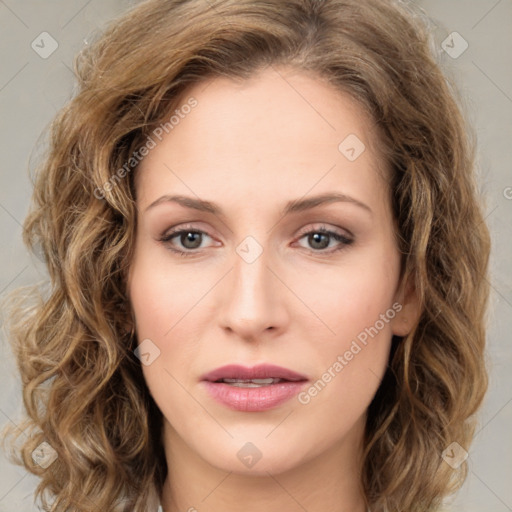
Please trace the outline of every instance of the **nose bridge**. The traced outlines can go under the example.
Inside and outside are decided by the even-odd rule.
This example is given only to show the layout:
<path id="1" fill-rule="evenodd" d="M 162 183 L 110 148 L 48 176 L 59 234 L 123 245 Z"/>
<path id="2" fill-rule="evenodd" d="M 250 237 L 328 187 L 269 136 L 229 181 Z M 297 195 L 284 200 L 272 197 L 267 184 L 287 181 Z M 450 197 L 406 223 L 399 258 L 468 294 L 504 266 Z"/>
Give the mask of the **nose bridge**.
<path id="1" fill-rule="evenodd" d="M 263 247 L 253 236 L 248 236 L 236 247 L 232 260 L 232 270 L 226 282 L 226 287 L 221 308 L 221 321 L 224 327 L 236 332 L 242 337 L 247 338 L 257 337 L 264 331 L 270 328 L 276 329 L 281 326 L 285 319 L 282 292 L 278 289 L 280 284 L 270 269 L 272 257 L 269 249 Z"/>

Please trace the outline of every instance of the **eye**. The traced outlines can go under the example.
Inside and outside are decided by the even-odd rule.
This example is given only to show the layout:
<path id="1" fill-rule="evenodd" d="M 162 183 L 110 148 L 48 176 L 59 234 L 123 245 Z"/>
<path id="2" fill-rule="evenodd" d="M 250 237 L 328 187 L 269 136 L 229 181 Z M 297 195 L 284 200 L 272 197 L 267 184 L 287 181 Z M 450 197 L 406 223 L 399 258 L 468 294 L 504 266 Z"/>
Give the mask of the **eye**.
<path id="1" fill-rule="evenodd" d="M 303 233 L 299 240 L 307 237 L 307 242 L 313 250 L 309 252 L 318 253 L 327 253 L 327 254 L 341 250 L 354 242 L 354 239 L 347 236 L 340 232 L 330 230 L 324 226 Z M 329 248 L 331 240 L 339 245 L 333 249 L 326 251 L 325 249 Z"/>
<path id="2" fill-rule="evenodd" d="M 182 256 L 192 256 L 198 254 L 204 237 L 212 238 L 205 232 L 191 227 L 189 228 L 185 227 L 168 231 L 160 237 L 159 241 L 167 245 L 168 249 Z M 309 251 L 318 254 L 329 254 L 343 249 L 354 242 L 354 239 L 347 236 L 340 232 L 328 229 L 324 226 L 320 226 L 319 228 L 303 232 L 298 240 L 306 239 L 311 248 Z M 176 238 L 183 249 L 177 248 L 173 242 Z M 339 245 L 333 248 L 331 242 L 333 241 Z M 330 247 L 330 250 L 324 250 Z"/>
<path id="3" fill-rule="evenodd" d="M 163 243 L 167 244 L 170 250 L 182 256 L 190 256 L 198 253 L 192 251 L 200 248 L 203 237 L 205 236 L 210 238 L 208 234 L 203 231 L 197 229 L 182 227 L 181 229 L 171 230 L 170 232 L 166 232 L 159 240 Z M 176 237 L 181 245 L 186 250 L 182 250 L 173 246 L 172 241 Z"/>

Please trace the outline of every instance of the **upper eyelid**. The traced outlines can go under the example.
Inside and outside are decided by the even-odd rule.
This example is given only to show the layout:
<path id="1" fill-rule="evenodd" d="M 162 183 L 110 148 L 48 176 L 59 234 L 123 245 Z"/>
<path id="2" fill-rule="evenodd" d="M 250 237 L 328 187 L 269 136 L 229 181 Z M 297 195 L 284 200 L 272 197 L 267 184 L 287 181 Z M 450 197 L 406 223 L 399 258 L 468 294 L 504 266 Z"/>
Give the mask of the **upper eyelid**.
<path id="1" fill-rule="evenodd" d="M 169 236 L 178 234 L 184 231 L 197 232 L 204 234 L 213 238 L 206 230 L 192 226 L 185 225 L 183 226 L 179 226 L 174 228 L 170 228 L 164 231 L 162 235 L 161 234 L 161 238 L 164 238 Z"/>
<path id="2" fill-rule="evenodd" d="M 323 231 L 332 232 L 348 238 L 354 238 L 354 236 L 348 229 L 330 226 L 329 224 L 320 222 L 321 223 L 315 223 L 314 222 L 315 226 L 308 225 L 300 230 L 297 236 L 301 237 L 311 232 Z M 344 231 L 348 234 L 346 235 L 339 231 Z"/>
<path id="3" fill-rule="evenodd" d="M 298 233 L 306 233 L 312 230 L 318 229 L 319 230 L 323 229 L 327 230 L 332 231 L 342 230 L 347 232 L 350 236 L 354 236 L 348 228 L 343 228 L 332 226 L 326 222 L 313 222 L 300 229 Z M 182 225 L 178 224 L 176 227 L 168 228 L 163 232 L 162 236 L 166 236 L 167 234 L 176 233 L 184 230 L 188 230 L 202 233 L 211 236 L 206 229 L 194 226 L 190 223 Z"/>
<path id="4" fill-rule="evenodd" d="M 312 232 L 320 232 L 322 231 L 335 234 L 352 240 L 354 236 L 349 230 L 343 229 L 347 234 L 340 232 L 342 228 L 332 227 L 325 223 L 312 223 L 316 225 L 308 225 L 305 227 L 300 229 L 296 237 L 300 239 Z M 203 235 L 205 235 L 213 239 L 214 237 L 204 230 L 200 228 L 190 225 L 178 225 L 177 227 L 167 230 L 159 237 L 161 241 L 168 241 L 178 235 L 186 231 L 193 232 L 197 232 Z"/>

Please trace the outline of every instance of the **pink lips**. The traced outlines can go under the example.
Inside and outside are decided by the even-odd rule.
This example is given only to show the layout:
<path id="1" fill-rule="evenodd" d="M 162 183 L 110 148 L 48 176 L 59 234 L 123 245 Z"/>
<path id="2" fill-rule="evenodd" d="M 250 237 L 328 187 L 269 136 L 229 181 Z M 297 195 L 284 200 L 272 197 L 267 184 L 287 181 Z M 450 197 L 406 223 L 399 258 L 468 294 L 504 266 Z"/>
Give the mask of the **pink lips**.
<path id="1" fill-rule="evenodd" d="M 238 365 L 229 365 L 221 367 L 200 377 L 209 395 L 220 403 L 238 411 L 253 412 L 264 411 L 276 407 L 299 393 L 308 380 L 305 376 L 291 370 L 278 366 L 266 364 L 262 364 L 254 367 L 246 367 Z M 250 385 L 255 384 L 259 387 L 239 387 L 233 384 L 221 382 L 222 379 L 236 379 L 248 381 L 255 379 L 272 379 L 282 379 L 272 383 L 250 383 Z"/>

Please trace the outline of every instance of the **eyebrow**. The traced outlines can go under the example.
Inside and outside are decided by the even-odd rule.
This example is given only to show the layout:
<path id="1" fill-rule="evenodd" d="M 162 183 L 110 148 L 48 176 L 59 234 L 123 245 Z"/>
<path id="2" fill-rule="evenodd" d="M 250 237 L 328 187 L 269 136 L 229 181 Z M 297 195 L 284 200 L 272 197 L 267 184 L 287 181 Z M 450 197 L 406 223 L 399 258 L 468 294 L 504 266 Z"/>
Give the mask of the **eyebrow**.
<path id="1" fill-rule="evenodd" d="M 370 207 L 364 203 L 350 196 L 340 193 L 326 193 L 302 199 L 288 201 L 284 207 L 282 213 L 283 216 L 308 210 L 321 205 L 336 202 L 344 202 L 353 204 L 365 210 L 371 214 L 373 213 Z M 214 214 L 220 216 L 224 216 L 222 209 L 214 203 L 206 200 L 180 195 L 163 195 L 148 206 L 145 210 L 146 211 L 162 203 L 173 202 L 179 204 L 184 207 Z"/>

